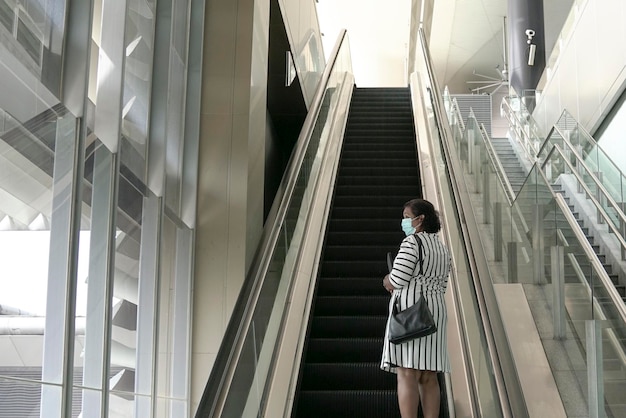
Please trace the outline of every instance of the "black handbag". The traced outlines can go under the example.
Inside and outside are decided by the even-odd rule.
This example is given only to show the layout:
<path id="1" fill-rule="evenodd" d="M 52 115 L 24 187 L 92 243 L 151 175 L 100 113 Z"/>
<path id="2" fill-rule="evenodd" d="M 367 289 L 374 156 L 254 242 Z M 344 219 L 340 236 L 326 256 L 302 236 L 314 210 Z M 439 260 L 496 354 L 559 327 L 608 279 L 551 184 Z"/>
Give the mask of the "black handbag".
<path id="1" fill-rule="evenodd" d="M 437 329 L 431 312 L 423 295 L 423 286 L 420 290 L 420 296 L 415 304 L 402 311 L 398 311 L 398 295 L 394 301 L 389 324 L 389 341 L 394 344 L 400 344 L 411 340 L 429 335 L 437 331 Z M 423 271 L 423 265 L 422 244 L 421 239 L 415 236 L 418 243 L 420 268 L 419 273 L 421 275 Z M 390 258 L 388 253 L 388 264 Z"/>
<path id="2" fill-rule="evenodd" d="M 400 344 L 411 340 L 429 335 L 437 331 L 432 314 L 429 309 L 422 292 L 417 302 L 405 310 L 398 312 L 397 304 L 398 300 L 394 301 L 389 327 L 389 341 L 394 344 Z"/>

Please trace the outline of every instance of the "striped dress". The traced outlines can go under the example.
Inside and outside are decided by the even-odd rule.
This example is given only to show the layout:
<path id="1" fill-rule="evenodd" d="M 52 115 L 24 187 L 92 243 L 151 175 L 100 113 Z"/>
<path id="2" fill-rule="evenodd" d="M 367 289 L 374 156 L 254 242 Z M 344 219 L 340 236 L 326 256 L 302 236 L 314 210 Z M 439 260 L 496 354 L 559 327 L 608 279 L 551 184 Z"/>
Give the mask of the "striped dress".
<path id="1" fill-rule="evenodd" d="M 400 344 L 393 344 L 388 341 L 388 319 L 384 341 L 382 358 L 380 368 L 386 371 L 395 373 L 398 366 L 407 368 L 445 372 L 450 372 L 450 364 L 447 347 L 447 314 L 444 296 L 447 286 L 451 260 L 448 250 L 434 233 L 420 232 L 406 237 L 401 244 L 400 249 L 394 261 L 392 270 L 389 277 L 391 282 L 396 289 L 390 299 L 389 308 L 390 314 L 394 302 L 399 294 L 400 305 L 398 310 L 403 310 L 415 303 L 419 297 L 421 286 L 424 285 L 424 296 L 433 315 L 437 328 L 436 332 L 427 336 Z M 417 239 L 421 240 L 423 260 L 422 275 L 419 274 L 419 263 L 420 259 Z"/>

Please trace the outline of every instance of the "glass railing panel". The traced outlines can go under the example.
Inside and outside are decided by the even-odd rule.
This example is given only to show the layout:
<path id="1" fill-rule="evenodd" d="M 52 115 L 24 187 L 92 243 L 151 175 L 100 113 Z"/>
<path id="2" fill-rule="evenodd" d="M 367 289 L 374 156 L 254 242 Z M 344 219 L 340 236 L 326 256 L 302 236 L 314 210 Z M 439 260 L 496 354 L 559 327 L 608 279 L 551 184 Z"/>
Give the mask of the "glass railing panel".
<path id="1" fill-rule="evenodd" d="M 602 325 L 600 343 L 601 341 L 602 363 L 602 389 L 605 399 L 604 409 L 607 417 L 614 417 L 614 418 L 626 416 L 626 407 L 624 404 L 624 387 L 626 384 L 626 362 L 624 356 L 624 336 L 626 332 L 626 326 L 624 322 L 608 321 L 603 321 Z"/>
<path id="2" fill-rule="evenodd" d="M 624 192 L 626 182 L 626 178 L 612 159 L 570 114 L 565 110 L 545 140 L 541 142 L 541 147 L 536 155 L 546 174 L 552 181 L 556 181 L 559 174 L 567 173 L 575 170 L 578 175 L 573 178 L 579 193 L 585 190 L 587 199 L 592 199 L 597 206 L 596 221 L 601 224 L 608 223 L 608 232 L 620 234 L 619 242 L 626 234 L 624 227 L 626 217 L 624 213 L 626 196 Z M 520 115 L 524 116 L 524 106 L 521 100 L 512 95 L 503 102 L 502 108 L 510 122 L 517 139 L 522 145 L 534 142 L 526 134 L 535 125 L 531 117 L 521 120 Z M 553 146 L 558 146 L 562 152 L 563 156 L 553 152 Z M 550 161 L 543 163 L 550 155 Z"/>
<path id="3" fill-rule="evenodd" d="M 552 365 L 558 360 L 570 366 L 554 372 L 558 382 L 567 380 L 577 382 L 579 386 L 570 386 L 567 393 L 579 399 L 584 410 L 588 410 L 588 393 L 585 389 L 588 385 L 588 378 L 585 347 L 585 322 L 592 318 L 591 300 L 590 295 L 591 265 L 574 231 L 568 223 L 564 214 L 554 199 L 544 206 L 544 214 L 542 225 L 544 230 L 543 263 L 543 271 L 546 279 L 544 286 L 537 286 L 535 290 L 546 303 L 541 316 L 538 321 L 538 329 L 542 335 L 543 342 Z M 541 306 L 537 306 L 534 312 L 542 312 Z M 566 409 L 571 408 L 571 404 L 565 403 Z M 557 252 L 558 247 L 561 251 Z"/>
<path id="4" fill-rule="evenodd" d="M 258 416 L 261 412 L 265 387 L 278 337 L 280 325 L 287 300 L 288 289 L 295 274 L 294 265 L 302 244 L 305 238 L 302 233 L 314 195 L 312 190 L 315 186 L 324 152 L 329 140 L 330 125 L 333 121 L 332 115 L 338 111 L 339 93 L 345 83 L 353 79 L 345 76 L 352 73 L 349 44 L 345 36 L 322 99 L 322 104 L 296 178 L 295 185 L 279 231 L 277 241 L 269 257 L 269 266 L 261 287 L 258 301 L 254 308 L 250 324 L 246 331 L 241 356 L 235 367 L 233 379 L 226 397 L 222 416 Z"/>
<path id="5" fill-rule="evenodd" d="M 533 217 L 537 202 L 536 168 L 533 168 L 519 192 L 514 202 L 510 207 L 511 228 L 510 232 L 511 236 L 511 240 L 508 244 L 510 251 L 515 252 L 507 261 L 507 267 L 510 272 L 514 282 L 525 283 L 532 283 L 536 280 L 535 277 L 533 259 L 533 232 L 532 228 L 535 223 Z"/>
<path id="6" fill-rule="evenodd" d="M 593 398 L 589 397 L 588 388 L 598 387 L 598 393 L 604 393 L 601 407 L 608 416 L 624 416 L 624 406 L 618 395 L 626 385 L 626 358 L 624 346 L 626 335 L 623 306 L 608 276 L 570 211 L 562 198 L 553 194 L 553 185 L 574 177 L 573 169 L 580 175 L 590 194 L 598 199 L 611 222 L 617 218 L 606 197 L 600 197 L 595 173 L 601 174 L 603 188 L 616 190 L 608 195 L 616 202 L 623 202 L 624 181 L 609 159 L 570 115 L 565 112 L 538 155 L 541 165 L 535 165 L 515 199 L 500 221 L 509 234 L 503 238 L 502 259 L 508 282 L 523 283 L 549 361 L 555 372 L 555 379 L 560 391 L 564 391 L 566 411 L 574 408 L 571 398 L 580 400 L 586 410 L 593 408 Z M 486 209 L 485 223 L 494 219 L 495 205 L 503 197 L 498 197 L 499 189 L 491 183 L 493 168 L 482 168 L 480 173 L 487 178 L 482 188 L 472 188 L 483 197 L 473 202 L 476 214 Z M 589 323 L 592 319 L 601 321 L 598 352 L 600 356 L 596 367 L 590 350 Z M 533 120 L 528 118 L 526 127 L 518 130 L 524 134 L 522 145 L 532 147 L 541 142 L 528 134 L 534 131 L 528 126 Z M 517 103 L 518 108 L 512 120 L 520 123 L 526 115 L 522 103 Z M 589 380 L 597 368 L 601 369 L 598 379 Z M 465 175 L 465 182 L 477 181 L 475 176 Z M 584 156 L 585 167 L 578 163 L 578 155 Z M 560 369 L 558 365 L 562 361 L 569 366 Z M 469 121 L 466 129 L 474 129 Z M 577 382 L 572 388 L 567 382 Z M 493 234 L 495 247 L 497 236 Z"/>
<path id="7" fill-rule="evenodd" d="M 621 301 L 611 295 L 615 292 L 609 277 L 593 254 L 592 249 L 575 223 L 567 220 L 566 207 L 552 204 L 546 207 L 544 222 L 546 233 L 544 252 L 547 256 L 545 270 L 553 278 L 550 282 L 552 295 L 558 294 L 558 285 L 562 290 L 563 297 L 552 297 L 550 308 L 553 340 L 551 344 L 560 349 L 561 358 L 573 365 L 574 371 L 570 372 L 581 384 L 580 399 L 584 400 L 589 410 L 593 409 L 593 399 L 588 397 L 588 386 L 601 388 L 598 393 L 605 393 L 600 407 L 609 416 L 623 416 L 623 400 L 615 394 L 626 384 L 626 361 L 624 340 L 626 329 Z M 600 321 L 600 331 L 595 345 L 590 339 L 589 321 Z M 598 381 L 589 380 L 595 373 L 595 367 L 601 368 Z M 560 247 L 564 250 L 559 257 L 554 251 L 554 247 Z M 597 347 L 598 353 L 591 352 L 590 344 Z M 562 269 L 562 273 L 557 273 L 558 269 Z"/>
<path id="8" fill-rule="evenodd" d="M 458 156 L 461 161 L 465 161 L 465 159 L 461 157 L 464 153 L 463 149 L 467 147 L 464 145 L 464 141 L 463 122 L 456 106 L 456 102 L 447 95 L 447 113 L 452 135 L 452 140 L 456 145 L 456 149 L 458 153 Z"/>

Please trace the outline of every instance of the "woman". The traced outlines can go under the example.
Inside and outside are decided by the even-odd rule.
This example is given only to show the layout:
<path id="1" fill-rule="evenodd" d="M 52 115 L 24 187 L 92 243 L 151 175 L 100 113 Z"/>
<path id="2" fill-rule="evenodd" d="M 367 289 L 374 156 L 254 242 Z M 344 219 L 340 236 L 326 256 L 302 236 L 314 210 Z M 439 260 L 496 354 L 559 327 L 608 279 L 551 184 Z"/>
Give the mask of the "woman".
<path id="1" fill-rule="evenodd" d="M 402 418 L 416 418 L 421 396 L 423 418 L 435 418 L 439 416 L 440 394 L 437 372 L 450 372 L 450 366 L 447 348 L 446 322 L 447 318 L 444 295 L 446 290 L 450 267 L 450 259 L 449 252 L 436 235 L 441 226 L 437 211 L 431 203 L 422 199 L 414 199 L 404 204 L 403 213 L 402 228 L 406 236 L 394 261 L 391 273 L 383 277 L 383 285 L 392 295 L 389 307 L 390 313 L 395 300 L 399 299 L 399 310 L 403 310 L 415 303 L 419 299 L 421 287 L 437 326 L 437 331 L 431 335 L 395 345 L 389 341 L 387 326 L 380 369 L 397 374 L 398 400 Z M 421 252 L 417 240 L 421 241 Z M 420 274 L 420 263 L 422 263 L 422 274 Z"/>

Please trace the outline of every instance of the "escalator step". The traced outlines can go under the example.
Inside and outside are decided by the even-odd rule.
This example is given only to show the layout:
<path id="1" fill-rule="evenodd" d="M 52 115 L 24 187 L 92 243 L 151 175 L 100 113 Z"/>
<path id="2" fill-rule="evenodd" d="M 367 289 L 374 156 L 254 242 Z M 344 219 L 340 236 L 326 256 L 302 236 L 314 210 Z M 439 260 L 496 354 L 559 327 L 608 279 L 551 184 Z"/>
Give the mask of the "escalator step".
<path id="1" fill-rule="evenodd" d="M 365 170 L 361 167 L 346 167 L 340 164 L 339 173 L 338 171 L 339 178 L 346 176 L 347 177 L 359 176 L 366 177 L 364 176 L 370 177 L 374 176 L 378 177 L 382 176 L 386 177 L 387 176 L 393 177 L 398 176 L 408 176 L 416 178 L 418 177 L 418 173 L 416 167 L 403 167 L 389 166 L 369 167 Z"/>
<path id="2" fill-rule="evenodd" d="M 322 337 L 342 338 L 375 338 L 384 335 L 387 319 L 387 315 L 383 316 L 362 316 L 346 317 L 332 316 L 314 317 L 311 326 L 310 336 L 316 338 Z"/>
<path id="3" fill-rule="evenodd" d="M 388 233 L 395 230 L 401 235 L 400 227 L 401 217 L 401 211 L 396 208 L 394 213 L 397 215 L 397 219 L 393 218 L 373 218 L 370 214 L 369 210 L 362 216 L 356 218 L 336 219 L 332 217 L 329 224 L 329 232 L 346 233 L 354 233 L 361 232 L 374 234 L 375 233 Z M 396 241 L 398 245 L 404 236 L 400 235 L 400 239 Z"/>
<path id="4" fill-rule="evenodd" d="M 373 296 L 319 296 L 316 300 L 314 314 L 322 316 L 352 316 L 356 315 L 375 316 L 384 316 L 388 314 L 389 300 L 389 295 Z"/>
<path id="5" fill-rule="evenodd" d="M 398 249 L 398 244 L 403 239 L 402 232 L 386 232 L 378 231 L 374 232 L 368 229 L 368 231 L 346 232 L 337 232 L 333 231 L 329 232 L 326 238 L 327 244 L 331 246 L 340 245 L 350 246 L 363 245 L 380 245 L 392 248 L 394 252 Z M 399 221 L 386 231 L 390 231 L 394 228 L 399 229 L 400 222 Z M 364 227 L 370 226 L 363 222 Z"/>
<path id="6" fill-rule="evenodd" d="M 364 158 L 346 159 L 341 161 L 341 166 L 347 168 L 352 167 L 356 167 L 368 169 L 371 167 L 386 167 L 390 166 L 395 167 L 403 167 L 414 168 L 415 164 L 415 159 L 407 158 L 403 158 L 404 156 L 399 157 L 401 158 L 388 158 L 384 159 L 376 158 Z"/>
<path id="7" fill-rule="evenodd" d="M 396 379 L 394 375 L 381 370 L 378 362 L 368 362 L 366 363 L 309 363 L 305 364 L 303 372 L 303 390 L 393 390 L 396 386 Z"/>
<path id="8" fill-rule="evenodd" d="M 361 205 L 354 205 L 346 207 L 339 207 L 335 206 L 332 210 L 332 216 L 334 220 L 352 220 L 362 218 L 364 222 L 367 219 L 380 219 L 384 221 L 389 221 L 393 220 L 395 222 L 394 229 L 399 227 L 399 222 L 401 222 L 402 214 L 401 206 L 406 202 L 402 202 L 400 206 L 374 207 L 369 207 L 365 208 Z"/>
<path id="9" fill-rule="evenodd" d="M 335 203 L 339 208 L 352 207 L 359 207 L 362 212 L 364 208 L 376 208 L 395 209 L 396 213 L 401 213 L 402 206 L 407 200 L 407 196 L 386 196 L 365 195 L 361 196 L 335 196 Z"/>
<path id="10" fill-rule="evenodd" d="M 386 256 L 386 252 L 384 252 L 381 260 L 369 261 L 363 261 L 348 263 L 344 261 L 323 261 L 321 271 L 321 276 L 326 277 L 332 276 L 339 277 L 358 277 L 369 276 L 382 279 L 382 277 L 388 273 L 388 270 L 385 258 Z"/>
<path id="11" fill-rule="evenodd" d="M 377 278 L 369 277 L 344 277 L 340 278 L 332 277 L 320 277 L 317 290 L 318 296 L 337 295 L 344 295 L 348 294 L 356 296 L 360 296 L 381 295 L 386 294 L 381 284 L 382 276 Z"/>
<path id="12" fill-rule="evenodd" d="M 336 245 L 327 245 L 324 250 L 324 257 L 325 261 L 342 261 L 352 265 L 354 261 L 358 263 L 365 262 L 371 262 L 371 260 L 378 260 L 385 261 L 386 253 L 398 250 L 398 244 L 387 247 L 380 244 L 375 245 Z"/>
<path id="13" fill-rule="evenodd" d="M 394 197 L 404 199 L 406 195 L 410 195 L 415 192 L 415 186 L 410 183 L 406 184 L 370 185 L 343 185 L 341 184 L 336 187 L 336 196 L 369 196 L 374 195 L 378 197 Z"/>
<path id="14" fill-rule="evenodd" d="M 337 338 L 315 338 L 310 340 L 308 344 L 306 361 L 309 363 L 360 362 L 379 362 L 381 358 L 383 340 L 382 336 L 379 338 L 363 338 L 359 339 Z"/>
<path id="15" fill-rule="evenodd" d="M 396 390 L 356 390 L 334 391 L 326 390 L 324 391 L 301 391 L 298 403 L 298 408 L 295 417 L 300 418 L 346 418 L 399 417 L 399 411 Z"/>

